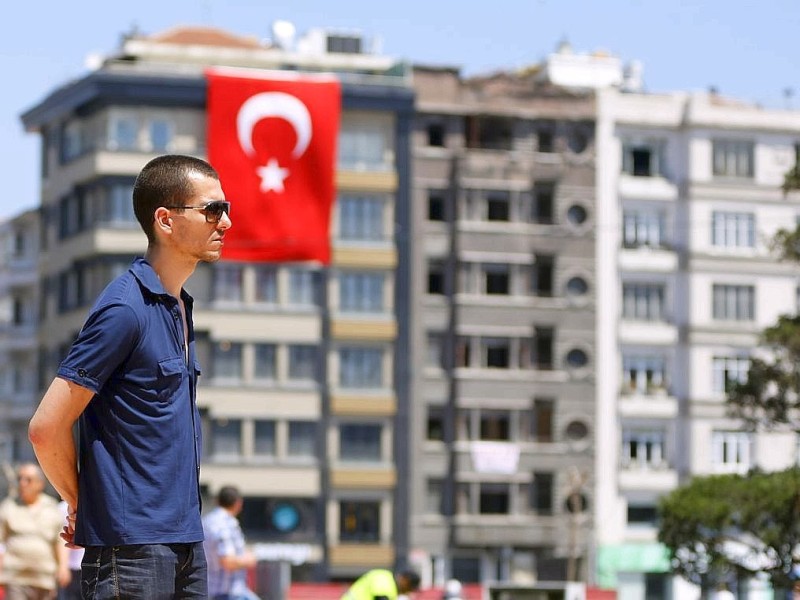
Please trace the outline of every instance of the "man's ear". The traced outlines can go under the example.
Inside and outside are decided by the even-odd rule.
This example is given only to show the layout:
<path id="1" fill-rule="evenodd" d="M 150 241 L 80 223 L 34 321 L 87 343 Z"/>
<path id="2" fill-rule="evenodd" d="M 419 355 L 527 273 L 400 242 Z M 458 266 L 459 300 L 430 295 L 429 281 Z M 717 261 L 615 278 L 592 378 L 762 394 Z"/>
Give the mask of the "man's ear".
<path id="1" fill-rule="evenodd" d="M 162 207 L 156 209 L 154 216 L 154 228 L 167 232 L 171 232 L 172 228 L 172 218 L 169 209 Z"/>

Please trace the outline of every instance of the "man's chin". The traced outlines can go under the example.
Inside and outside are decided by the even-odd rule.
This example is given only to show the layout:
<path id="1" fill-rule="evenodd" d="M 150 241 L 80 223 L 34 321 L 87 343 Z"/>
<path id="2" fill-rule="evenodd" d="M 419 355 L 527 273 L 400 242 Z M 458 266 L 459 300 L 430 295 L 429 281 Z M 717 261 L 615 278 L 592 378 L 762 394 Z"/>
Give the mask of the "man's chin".
<path id="1" fill-rule="evenodd" d="M 213 252 L 209 252 L 203 255 L 200 262 L 210 263 L 214 263 L 219 261 L 221 257 L 221 251 L 215 251 Z"/>

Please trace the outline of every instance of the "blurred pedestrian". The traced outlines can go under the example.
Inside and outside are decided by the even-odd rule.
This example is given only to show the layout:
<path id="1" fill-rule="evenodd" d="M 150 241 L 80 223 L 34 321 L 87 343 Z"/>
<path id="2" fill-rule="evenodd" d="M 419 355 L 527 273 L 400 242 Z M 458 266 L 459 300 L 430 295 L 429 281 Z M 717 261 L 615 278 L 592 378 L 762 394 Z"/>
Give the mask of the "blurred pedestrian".
<path id="1" fill-rule="evenodd" d="M 259 598 L 247 587 L 247 570 L 256 566 L 256 557 L 246 549 L 244 536 L 237 518 L 243 507 L 243 497 L 236 486 L 223 486 L 217 494 L 217 506 L 202 519 L 205 536 L 204 547 L 208 565 L 208 579 L 209 597 L 213 600 L 255 600 Z"/>
<path id="2" fill-rule="evenodd" d="M 398 600 L 398 597 L 415 591 L 420 587 L 420 576 L 415 572 L 407 569 L 396 574 L 389 570 L 383 569 L 374 569 L 367 572 L 356 580 L 340 600 Z"/>
<path id="3" fill-rule="evenodd" d="M 2 575 L 6 588 L 5 600 L 51 600 L 55 598 L 57 587 L 68 583 L 70 575 L 67 563 L 67 550 L 59 536 L 64 523 L 64 518 L 55 499 L 44 493 L 46 483 L 43 473 L 35 463 L 25 463 L 17 469 L 17 493 L 15 497 L 7 497 L 0 505 L 0 542 L 6 547 L 2 559 Z"/>

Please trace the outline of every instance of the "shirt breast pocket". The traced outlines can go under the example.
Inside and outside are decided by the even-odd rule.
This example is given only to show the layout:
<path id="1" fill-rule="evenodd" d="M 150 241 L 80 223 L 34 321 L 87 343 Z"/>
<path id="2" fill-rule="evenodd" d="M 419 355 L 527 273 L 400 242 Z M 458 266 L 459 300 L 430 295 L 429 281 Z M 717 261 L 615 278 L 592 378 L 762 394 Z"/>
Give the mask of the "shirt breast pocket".
<path id="1" fill-rule="evenodd" d="M 183 358 L 179 357 L 173 357 L 159 361 L 158 366 L 157 397 L 160 402 L 171 403 L 174 399 L 184 381 L 187 374 L 187 369 Z"/>

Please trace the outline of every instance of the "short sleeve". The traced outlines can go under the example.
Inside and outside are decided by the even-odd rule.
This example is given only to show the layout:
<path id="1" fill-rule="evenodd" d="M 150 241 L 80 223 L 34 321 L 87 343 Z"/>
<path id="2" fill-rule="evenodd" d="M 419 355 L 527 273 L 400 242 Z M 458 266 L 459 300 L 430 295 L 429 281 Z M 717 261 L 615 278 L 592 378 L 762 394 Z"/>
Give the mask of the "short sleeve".
<path id="1" fill-rule="evenodd" d="M 134 311 L 128 304 L 113 303 L 98 308 L 91 313 L 65 359 L 62 362 L 57 372 L 58 376 L 97 393 L 104 385 L 111 375 L 129 355 L 139 336 L 140 327 Z"/>

